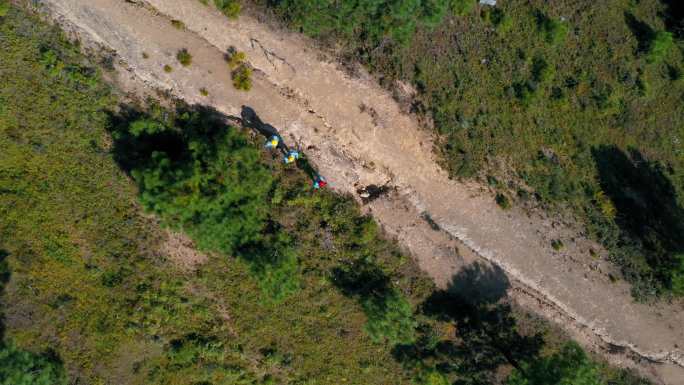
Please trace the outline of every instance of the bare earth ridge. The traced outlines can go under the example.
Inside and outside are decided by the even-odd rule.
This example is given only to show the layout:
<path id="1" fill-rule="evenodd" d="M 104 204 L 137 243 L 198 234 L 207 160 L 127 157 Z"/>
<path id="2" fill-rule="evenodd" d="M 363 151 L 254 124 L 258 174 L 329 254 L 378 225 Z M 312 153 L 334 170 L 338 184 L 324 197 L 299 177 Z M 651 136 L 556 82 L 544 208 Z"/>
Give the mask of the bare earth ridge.
<path id="1" fill-rule="evenodd" d="M 638 304 L 632 300 L 626 282 L 611 283 L 605 272 L 612 269 L 605 261 L 589 257 L 589 249 L 602 250 L 599 246 L 581 236 L 576 229 L 537 214 L 530 215 L 519 209 L 504 211 L 497 206 L 491 194 L 476 184 L 452 181 L 436 163 L 430 133 L 420 127 L 415 118 L 403 112 L 397 102 L 366 73 L 352 77 L 304 37 L 270 27 L 246 15 L 230 21 L 214 9 L 194 0 L 41 0 L 47 14 L 81 41 L 85 48 L 112 51 L 117 54 L 118 82 L 129 90 L 163 90 L 192 104 L 204 104 L 230 115 L 239 115 L 241 105 L 251 106 L 263 120 L 279 128 L 286 140 L 302 147 L 336 190 L 358 196 L 357 189 L 370 185 L 387 185 L 391 191 L 364 205 L 389 234 L 396 237 L 440 287 L 447 287 L 455 274 L 467 264 L 484 260 L 504 271 L 510 281 L 509 295 L 521 304 L 561 325 L 587 348 L 600 352 L 613 363 L 636 368 L 659 384 L 684 384 L 684 314 L 681 303 L 667 306 Z M 255 70 L 254 85 L 250 92 L 235 91 L 223 55 L 231 45 L 247 53 L 248 61 Z M 186 47 L 194 58 L 191 66 L 183 67 L 175 60 L 176 51 Z M 552 239 L 562 239 L 565 247 L 557 252 L 550 245 Z M 172 27 L 169 18 L 183 21 L 185 30 Z M 175 69 L 168 74 L 162 69 L 167 63 Z M 201 87 L 210 93 L 202 97 Z"/>

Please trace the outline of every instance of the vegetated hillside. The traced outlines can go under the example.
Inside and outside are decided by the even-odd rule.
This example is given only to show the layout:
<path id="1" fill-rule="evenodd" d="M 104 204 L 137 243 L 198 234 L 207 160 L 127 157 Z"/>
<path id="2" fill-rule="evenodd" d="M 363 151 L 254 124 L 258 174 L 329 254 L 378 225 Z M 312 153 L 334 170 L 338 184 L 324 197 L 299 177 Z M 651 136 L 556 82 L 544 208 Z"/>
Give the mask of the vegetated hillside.
<path id="1" fill-rule="evenodd" d="M 684 294 L 684 220 L 684 102 L 683 22 L 681 4 L 671 0 L 547 1 L 500 0 L 495 7 L 478 5 L 476 0 L 384 1 L 365 2 L 280 0 L 267 3 L 271 11 L 295 29 L 329 43 L 341 43 L 341 55 L 364 63 L 390 87 L 394 79 L 410 80 L 419 91 L 419 102 L 414 109 L 433 118 L 442 161 L 453 177 L 485 179 L 498 193 L 497 200 L 505 209 L 511 200 L 548 207 L 579 218 L 587 227 L 589 234 L 605 244 L 640 298 L 667 293 Z"/>
<path id="2" fill-rule="evenodd" d="M 372 219 L 361 216 L 353 200 L 327 191 L 312 191 L 307 173 L 281 164 L 280 158 L 259 149 L 261 138 L 252 139 L 242 128 L 228 126 L 216 111 L 200 106 L 119 105 L 118 95 L 101 82 L 99 72 L 54 30 L 14 8 L 0 17 L 0 99 L 0 234 L 3 324 L 0 345 L 0 382 L 25 384 L 94 383 L 137 384 L 429 384 L 507 382 L 511 384 L 536 383 L 646 384 L 643 380 L 595 361 L 548 325 L 517 310 L 504 299 L 507 280 L 501 271 L 476 264 L 454 278 L 453 285 L 472 285 L 469 302 L 436 289 L 391 242 L 383 238 Z M 190 270 L 176 266 L 163 243 L 167 241 L 159 225 L 188 234 L 207 255 L 202 265 Z M 484 281 L 499 289 L 480 292 L 475 284 Z"/>

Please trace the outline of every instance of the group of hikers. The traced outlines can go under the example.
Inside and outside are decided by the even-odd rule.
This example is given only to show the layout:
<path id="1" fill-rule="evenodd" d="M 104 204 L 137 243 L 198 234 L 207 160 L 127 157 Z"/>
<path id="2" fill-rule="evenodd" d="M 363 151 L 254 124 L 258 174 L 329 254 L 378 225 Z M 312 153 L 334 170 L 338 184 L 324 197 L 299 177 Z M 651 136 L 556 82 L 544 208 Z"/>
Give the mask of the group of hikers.
<path id="1" fill-rule="evenodd" d="M 242 106 L 241 117 L 241 123 L 245 126 L 253 129 L 268 138 L 265 144 L 266 149 L 279 150 L 283 155 L 283 162 L 286 164 L 296 163 L 300 158 L 300 154 L 297 150 L 288 148 L 276 129 L 272 126 L 261 121 L 253 109 L 246 106 Z M 319 189 L 325 187 L 327 183 L 324 177 L 314 170 L 307 160 L 300 163 L 302 168 L 309 176 L 312 180 L 313 189 Z"/>

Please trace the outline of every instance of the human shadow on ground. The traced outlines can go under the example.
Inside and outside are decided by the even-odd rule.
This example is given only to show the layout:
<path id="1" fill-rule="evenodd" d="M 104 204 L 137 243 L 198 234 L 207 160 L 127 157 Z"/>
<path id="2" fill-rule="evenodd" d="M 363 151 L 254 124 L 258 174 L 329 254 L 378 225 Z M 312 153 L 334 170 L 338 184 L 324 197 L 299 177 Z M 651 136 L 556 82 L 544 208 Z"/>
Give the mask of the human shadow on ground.
<path id="1" fill-rule="evenodd" d="M 632 148 L 626 153 L 614 146 L 599 146 L 592 150 L 598 173 L 601 188 L 611 200 L 616 210 L 615 221 L 621 231 L 619 244 L 632 254 L 626 257 L 642 259 L 647 263 L 655 279 L 669 288 L 672 273 L 678 266 L 678 255 L 684 252 L 684 209 L 679 205 L 676 191 L 666 174 L 668 170 L 659 163 L 646 160 L 638 150 Z M 634 264 L 629 269 L 642 269 L 640 260 L 625 260 L 622 264 Z M 630 271 L 626 272 L 634 274 L 639 271 Z"/>
<path id="2" fill-rule="evenodd" d="M 510 304 L 506 300 L 506 291 L 510 285 L 508 278 L 500 268 L 479 263 L 475 263 L 466 267 L 454 277 L 447 290 L 437 290 L 419 306 L 419 312 L 425 317 L 453 325 L 453 331 L 444 338 L 437 337 L 430 328 L 425 328 L 415 344 L 396 346 L 393 351 L 394 357 L 405 365 L 414 366 L 432 366 L 445 375 L 454 374 L 459 378 L 455 384 L 480 384 L 491 383 L 496 372 L 502 365 L 509 365 L 523 371 L 522 363 L 533 359 L 538 356 L 543 343 L 542 334 L 524 335 L 518 332 L 517 323 Z"/>

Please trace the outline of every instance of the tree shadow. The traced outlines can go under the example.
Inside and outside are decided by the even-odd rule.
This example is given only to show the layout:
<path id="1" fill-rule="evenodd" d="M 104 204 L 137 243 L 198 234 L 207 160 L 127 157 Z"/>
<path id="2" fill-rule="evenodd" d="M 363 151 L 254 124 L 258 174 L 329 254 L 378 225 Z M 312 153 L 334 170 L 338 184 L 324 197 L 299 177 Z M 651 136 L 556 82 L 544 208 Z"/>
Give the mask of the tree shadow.
<path id="1" fill-rule="evenodd" d="M 333 285 L 340 289 L 343 294 L 347 296 L 368 297 L 381 297 L 386 295 L 391 289 L 391 285 L 389 277 L 381 270 L 379 266 L 364 259 L 357 259 L 359 260 L 345 262 L 344 264 L 334 268 L 331 273 Z"/>
<path id="2" fill-rule="evenodd" d="M 137 166 L 146 162 L 156 152 L 164 152 L 172 162 L 182 163 L 189 160 L 189 141 L 196 140 L 203 143 L 211 143 L 220 139 L 225 132 L 229 117 L 208 106 L 200 105 L 178 105 L 172 114 L 161 109 L 153 109 L 149 111 L 145 111 L 130 105 L 121 104 L 117 113 L 110 112 L 108 129 L 114 140 L 112 151 L 115 160 L 124 171 L 128 173 Z M 135 129 L 134 124 L 140 125 Z"/>
<path id="3" fill-rule="evenodd" d="M 629 12 L 625 12 L 624 15 L 625 21 L 628 27 L 636 39 L 638 43 L 637 48 L 637 53 L 642 53 L 647 52 L 655 35 L 655 32 L 652 27 L 648 24 L 644 22 L 637 19 L 633 14 Z"/>
<path id="4" fill-rule="evenodd" d="M 665 23 L 666 29 L 679 38 L 684 37 L 684 1 L 680 0 L 661 0 L 661 3 L 665 5 L 665 9 L 661 15 Z"/>
<path id="5" fill-rule="evenodd" d="M 657 280 L 669 287 L 672 273 L 677 266 L 677 254 L 684 252 L 684 209 L 679 205 L 676 191 L 660 163 L 648 161 L 635 149 L 630 149 L 628 155 L 615 146 L 600 146 L 592 150 L 598 173 L 600 186 L 613 203 L 616 210 L 615 221 L 621 231 L 621 245 L 642 250 L 643 257 Z"/>
<path id="6" fill-rule="evenodd" d="M 506 299 L 506 291 L 511 284 L 501 269 L 480 263 L 473 263 L 454 276 L 447 290 L 437 290 L 420 305 L 420 312 L 429 319 L 445 322 L 454 326 L 454 331 L 439 339 L 430 328 L 424 328 L 415 344 L 396 346 L 393 352 L 396 359 L 406 365 L 431 365 L 444 374 L 456 374 L 459 379 L 455 384 L 490 384 L 496 371 L 502 366 L 509 365 L 522 371 L 522 363 L 533 359 L 538 356 L 543 343 L 542 335 L 538 332 L 533 335 L 523 335 L 517 331 L 517 322 L 510 304 Z"/>

